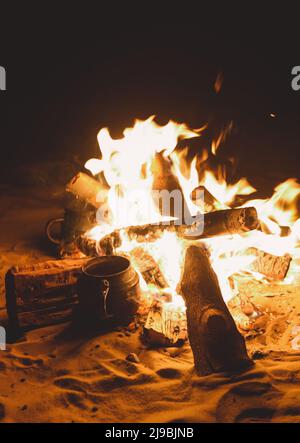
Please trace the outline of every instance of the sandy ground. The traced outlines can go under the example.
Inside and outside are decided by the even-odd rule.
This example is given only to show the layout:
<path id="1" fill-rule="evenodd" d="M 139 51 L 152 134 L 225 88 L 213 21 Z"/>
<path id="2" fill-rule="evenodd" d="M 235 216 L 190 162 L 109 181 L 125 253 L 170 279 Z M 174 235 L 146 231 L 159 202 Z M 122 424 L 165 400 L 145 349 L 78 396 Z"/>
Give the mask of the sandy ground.
<path id="1" fill-rule="evenodd" d="M 90 338 L 72 338 L 67 324 L 49 327 L 29 332 L 23 341 L 8 345 L 6 351 L 0 351 L 0 421 L 5 422 L 247 422 L 300 422 L 300 352 L 292 351 L 293 328 L 300 325 L 300 287 L 251 285 L 246 284 L 244 290 L 263 314 L 260 318 L 261 326 L 259 333 L 248 333 L 246 342 L 249 354 L 255 357 L 255 366 L 247 372 L 236 376 L 222 374 L 200 378 L 194 374 L 192 353 L 188 344 L 181 348 L 147 349 L 140 340 L 140 331 L 131 332 L 121 330 Z M 48 218 L 61 215 L 62 187 L 50 187 L 45 183 L 39 188 L 27 184 L 18 188 L 1 187 L 0 242 L 0 294 L 2 317 L 4 313 L 4 274 L 11 265 L 37 261 L 53 256 L 54 251 L 49 248 L 43 234 L 43 227 Z M 125 357 L 132 352 L 137 353 L 139 363 L 128 362 Z"/>

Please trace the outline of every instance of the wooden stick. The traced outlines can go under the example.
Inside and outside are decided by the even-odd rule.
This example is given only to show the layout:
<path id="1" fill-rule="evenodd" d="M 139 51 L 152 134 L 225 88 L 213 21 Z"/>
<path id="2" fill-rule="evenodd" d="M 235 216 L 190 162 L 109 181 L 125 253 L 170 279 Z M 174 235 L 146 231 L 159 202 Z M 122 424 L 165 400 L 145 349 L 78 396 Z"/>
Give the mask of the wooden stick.
<path id="1" fill-rule="evenodd" d="M 80 171 L 75 177 L 74 176 L 66 186 L 66 191 L 72 193 L 75 197 L 87 202 L 93 206 L 98 208 L 107 201 L 107 197 L 108 193 L 107 189 L 105 189 L 101 183 L 92 177 Z"/>
<path id="2" fill-rule="evenodd" d="M 217 277 L 213 270 L 206 250 L 202 245 L 198 246 L 193 245 L 188 248 L 186 253 L 184 269 L 181 285 L 182 294 L 185 300 L 187 309 L 187 318 L 188 334 L 194 357 L 194 361 L 196 370 L 199 375 L 207 375 L 216 372 L 228 371 L 233 372 L 244 369 L 250 366 L 251 362 L 247 354 L 245 343 L 243 338 L 238 331 L 233 319 L 223 299 Z"/>

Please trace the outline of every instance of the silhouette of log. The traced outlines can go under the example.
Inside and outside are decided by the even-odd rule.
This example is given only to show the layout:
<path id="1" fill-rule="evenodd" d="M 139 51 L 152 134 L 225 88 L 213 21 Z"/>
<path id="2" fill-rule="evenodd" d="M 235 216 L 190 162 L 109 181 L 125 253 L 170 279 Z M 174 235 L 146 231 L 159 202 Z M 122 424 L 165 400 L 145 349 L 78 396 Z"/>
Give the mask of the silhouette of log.
<path id="1" fill-rule="evenodd" d="M 194 357 L 196 372 L 200 375 L 206 375 L 218 372 L 235 372 L 243 370 L 250 366 L 252 363 L 247 354 L 245 343 L 243 338 L 238 331 L 234 321 L 222 297 L 217 277 L 211 266 L 207 252 L 203 245 L 196 246 L 192 245 L 187 249 L 183 274 L 181 284 L 181 291 L 186 303 L 187 323 L 189 338 Z"/>

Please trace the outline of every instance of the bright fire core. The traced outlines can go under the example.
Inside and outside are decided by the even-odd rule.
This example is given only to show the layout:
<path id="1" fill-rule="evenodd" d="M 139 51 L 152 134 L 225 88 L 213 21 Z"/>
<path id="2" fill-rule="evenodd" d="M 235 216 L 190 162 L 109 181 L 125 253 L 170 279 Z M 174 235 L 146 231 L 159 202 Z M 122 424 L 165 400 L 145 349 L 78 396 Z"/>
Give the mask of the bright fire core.
<path id="1" fill-rule="evenodd" d="M 199 212 L 203 212 L 245 206 L 254 206 L 257 211 L 261 228 L 241 235 L 230 235 L 204 240 L 211 254 L 212 265 L 218 277 L 224 299 L 227 301 L 235 294 L 229 279 L 233 274 L 252 273 L 253 278 L 266 280 L 265 276 L 249 269 L 255 257 L 248 254 L 243 255 L 243 251 L 250 248 L 255 248 L 277 256 L 290 255 L 294 260 L 289 272 L 282 283 L 291 283 L 297 274 L 297 258 L 299 257 L 300 221 L 298 213 L 300 186 L 296 179 L 290 179 L 277 186 L 272 197 L 264 200 L 247 197 L 256 191 L 244 177 L 232 185 L 226 181 L 226 172 L 223 165 L 211 170 L 207 165 L 209 156 L 217 157 L 219 147 L 228 131 L 224 131 L 212 144 L 211 148 L 190 159 L 187 148 L 179 152 L 175 151 L 178 141 L 201 136 L 205 128 L 189 129 L 186 124 L 180 124 L 170 121 L 164 126 L 157 125 L 153 116 L 144 121 L 137 120 L 132 128 L 125 128 L 122 139 L 112 139 L 107 128 L 101 129 L 98 135 L 98 139 L 101 155 L 99 159 L 91 159 L 84 165 L 92 174 L 101 180 L 108 191 L 105 211 L 101 208 L 101 222 L 85 235 L 97 239 L 117 228 L 158 222 L 166 220 L 152 195 L 159 182 L 164 183 L 176 182 L 190 214 L 196 216 Z M 178 238 L 175 233 L 165 232 L 156 242 L 143 244 L 143 248 L 156 260 L 169 284 L 174 304 L 180 309 L 184 309 L 183 299 L 176 292 L 182 269 L 186 241 Z M 204 187 L 212 198 L 209 209 L 192 197 L 192 192 L 200 186 Z M 120 252 L 129 252 L 138 245 L 135 241 L 124 238 Z M 142 287 L 145 292 L 157 290 L 148 286 L 140 274 Z"/>

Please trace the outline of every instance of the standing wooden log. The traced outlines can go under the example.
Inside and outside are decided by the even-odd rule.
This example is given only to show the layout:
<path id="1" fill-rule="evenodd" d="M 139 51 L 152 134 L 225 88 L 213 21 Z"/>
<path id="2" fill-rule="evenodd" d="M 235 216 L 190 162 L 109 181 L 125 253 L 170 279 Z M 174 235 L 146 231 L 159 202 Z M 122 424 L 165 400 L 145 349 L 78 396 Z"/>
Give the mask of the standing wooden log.
<path id="1" fill-rule="evenodd" d="M 151 171 L 153 175 L 152 191 L 167 191 L 176 198 L 181 200 L 176 202 L 174 198 L 170 198 L 166 195 L 160 193 L 160 197 L 156 203 L 161 214 L 165 216 L 174 217 L 178 219 L 183 223 L 191 217 L 182 189 L 177 177 L 172 173 L 172 163 L 168 158 L 164 157 L 162 153 L 156 153 L 151 166 Z"/>
<path id="2" fill-rule="evenodd" d="M 234 321 L 223 299 L 217 277 L 211 266 L 206 249 L 202 245 L 198 246 L 193 245 L 188 248 L 186 253 L 184 269 L 181 284 L 181 289 L 186 303 L 187 311 L 187 316 L 188 334 L 194 357 L 194 361 L 196 370 L 199 375 L 206 375 L 217 372 L 233 372 L 245 369 L 251 365 L 251 361 L 248 357 L 244 340 L 238 331 Z"/>

